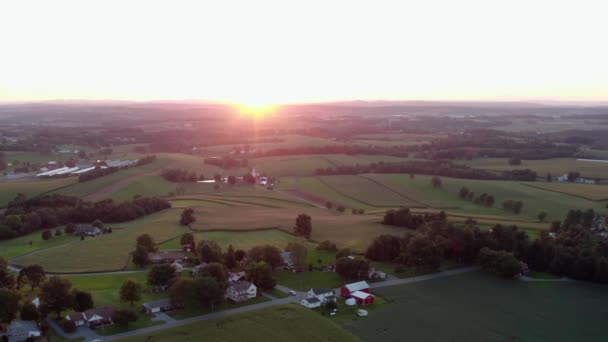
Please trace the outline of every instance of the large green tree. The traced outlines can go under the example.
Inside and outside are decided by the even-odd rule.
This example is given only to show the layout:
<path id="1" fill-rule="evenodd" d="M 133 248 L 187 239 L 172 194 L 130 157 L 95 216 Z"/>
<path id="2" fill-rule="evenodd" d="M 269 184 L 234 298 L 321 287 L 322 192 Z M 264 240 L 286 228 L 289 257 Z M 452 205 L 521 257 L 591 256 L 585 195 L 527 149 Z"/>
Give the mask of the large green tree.
<path id="1" fill-rule="evenodd" d="M 19 281 L 26 281 L 30 285 L 32 290 L 37 287 L 45 280 L 46 274 L 42 266 L 36 264 L 30 265 L 21 270 L 19 274 Z"/>
<path id="2" fill-rule="evenodd" d="M 308 239 L 310 238 L 312 231 L 312 221 L 310 216 L 306 214 L 299 214 L 297 218 L 295 223 L 294 230 L 295 235 L 300 236 L 306 237 Z"/>
<path id="3" fill-rule="evenodd" d="M 73 298 L 71 294 L 72 283 L 67 279 L 56 276 L 52 276 L 41 285 L 40 296 L 41 301 L 50 311 L 54 311 L 57 315 L 57 319 L 61 319 L 60 312 L 73 306 Z"/>
<path id="4" fill-rule="evenodd" d="M 148 284 L 155 287 L 159 287 L 170 286 L 172 282 L 176 279 L 177 275 L 174 267 L 168 264 L 163 264 L 159 265 L 154 265 L 150 270 L 147 275 L 147 280 Z"/>
<path id="5" fill-rule="evenodd" d="M 91 293 L 83 291 L 77 289 L 72 290 L 72 295 L 74 299 L 73 304 L 73 309 L 78 312 L 83 312 L 90 309 L 94 307 L 93 299 Z"/>
<path id="6" fill-rule="evenodd" d="M 202 277 L 194 280 L 193 283 L 195 297 L 197 302 L 204 307 L 212 307 L 219 304 L 223 301 L 224 297 L 224 291 L 215 279 L 208 277 Z"/>
<path id="7" fill-rule="evenodd" d="M 146 247 L 141 245 L 137 245 L 135 250 L 133 253 L 132 257 L 133 263 L 141 268 L 145 267 L 146 265 L 150 264 L 149 252 L 148 251 Z"/>
<path id="8" fill-rule="evenodd" d="M 153 238 L 148 234 L 143 234 L 139 236 L 138 235 L 136 242 L 136 246 L 142 246 L 148 252 L 156 252 L 157 248 Z"/>
<path id="9" fill-rule="evenodd" d="M 136 280 L 132 279 L 127 279 L 122 285 L 120 289 L 120 297 L 121 301 L 128 302 L 132 305 L 137 301 L 141 300 L 142 287 L 140 283 Z"/>
<path id="10" fill-rule="evenodd" d="M 224 265 L 216 262 L 212 262 L 207 265 L 202 272 L 202 276 L 211 278 L 215 279 L 218 284 L 224 289 L 227 284 L 227 271 Z"/>
<path id="11" fill-rule="evenodd" d="M 210 262 L 220 262 L 222 259 L 222 252 L 221 248 L 215 241 L 211 240 L 203 240 L 198 243 L 197 249 L 198 255 L 201 261 L 209 263 Z"/>
<path id="12" fill-rule="evenodd" d="M 0 322 L 5 324 L 9 324 L 16 316 L 19 310 L 19 306 L 20 296 L 18 293 L 8 289 L 0 289 Z"/>
<path id="13" fill-rule="evenodd" d="M 274 269 L 282 264 L 283 262 L 279 249 L 271 245 L 265 245 L 263 246 L 257 246 L 251 249 L 248 253 L 248 260 L 259 262 L 260 261 L 264 261 Z"/>
<path id="14" fill-rule="evenodd" d="M 254 262 L 247 265 L 246 270 L 247 279 L 257 286 L 260 290 L 270 290 L 276 286 L 276 281 L 273 277 L 272 269 L 271 266 L 264 262 Z"/>
<path id="15" fill-rule="evenodd" d="M 304 244 L 296 242 L 289 242 L 285 250 L 291 253 L 291 258 L 295 265 L 300 268 L 306 266 L 306 261 L 308 250 Z"/>

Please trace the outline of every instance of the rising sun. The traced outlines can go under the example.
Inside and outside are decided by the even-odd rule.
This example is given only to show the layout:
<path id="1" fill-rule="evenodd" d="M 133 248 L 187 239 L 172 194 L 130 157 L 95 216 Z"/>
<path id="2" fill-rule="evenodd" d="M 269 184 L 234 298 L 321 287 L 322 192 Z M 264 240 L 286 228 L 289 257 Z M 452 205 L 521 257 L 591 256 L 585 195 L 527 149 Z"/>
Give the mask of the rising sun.
<path id="1" fill-rule="evenodd" d="M 240 102 L 237 106 L 239 112 L 241 116 L 253 118 L 258 119 L 266 117 L 275 113 L 278 107 L 278 105 L 274 103 L 261 101 L 246 101 L 244 102 Z"/>

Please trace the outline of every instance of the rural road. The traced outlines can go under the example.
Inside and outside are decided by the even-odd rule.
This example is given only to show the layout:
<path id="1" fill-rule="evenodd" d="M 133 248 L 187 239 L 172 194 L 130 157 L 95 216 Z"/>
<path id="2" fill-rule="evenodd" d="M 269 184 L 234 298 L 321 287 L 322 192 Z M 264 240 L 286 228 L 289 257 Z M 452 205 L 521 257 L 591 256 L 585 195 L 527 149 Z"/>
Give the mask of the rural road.
<path id="1" fill-rule="evenodd" d="M 272 300 L 268 302 L 259 303 L 237 308 L 203 315 L 150 327 L 101 338 L 105 341 L 110 341 L 138 335 L 142 335 L 185 325 L 196 322 L 219 318 L 279 305 L 291 303 L 298 303 L 301 297 L 305 292 L 300 291 L 297 296 L 292 296 L 280 299 Z M 378 288 L 412 283 L 451 276 L 458 274 L 470 272 L 480 268 L 474 266 L 454 270 L 444 271 L 438 273 L 401 279 L 389 279 L 383 282 L 374 283 L 369 286 L 372 288 Z M 284 292 L 288 291 L 288 288 L 279 285 L 277 288 Z"/>

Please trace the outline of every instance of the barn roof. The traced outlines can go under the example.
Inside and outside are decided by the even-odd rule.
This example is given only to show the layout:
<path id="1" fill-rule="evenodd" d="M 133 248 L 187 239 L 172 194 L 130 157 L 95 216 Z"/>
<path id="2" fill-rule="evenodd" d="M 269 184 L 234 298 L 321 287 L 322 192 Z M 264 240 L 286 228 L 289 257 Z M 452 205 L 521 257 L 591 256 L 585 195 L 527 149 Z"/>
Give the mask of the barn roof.
<path id="1" fill-rule="evenodd" d="M 370 297 L 374 297 L 374 295 L 364 292 L 360 291 L 356 291 L 351 293 L 351 296 L 360 299 L 365 299 Z"/>
<path id="2" fill-rule="evenodd" d="M 351 292 L 358 291 L 364 290 L 362 289 L 367 289 L 369 288 L 369 284 L 365 281 L 361 281 L 359 282 L 343 285 Z"/>

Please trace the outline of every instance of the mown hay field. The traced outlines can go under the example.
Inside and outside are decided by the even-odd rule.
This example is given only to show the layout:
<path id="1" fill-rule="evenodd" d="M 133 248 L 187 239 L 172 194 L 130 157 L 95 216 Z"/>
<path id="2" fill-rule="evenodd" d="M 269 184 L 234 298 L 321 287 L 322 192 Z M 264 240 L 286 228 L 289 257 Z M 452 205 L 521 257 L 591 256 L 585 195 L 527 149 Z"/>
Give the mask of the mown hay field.
<path id="1" fill-rule="evenodd" d="M 364 341 L 497 341 L 606 341 L 605 318 L 608 314 L 608 293 L 605 286 L 581 282 L 532 283 L 515 280 L 507 280 L 479 272 L 474 272 L 416 283 L 375 289 L 374 293 L 386 299 L 388 303 L 365 319 L 345 323 L 345 327 Z"/>
<path id="2" fill-rule="evenodd" d="M 197 341 L 212 341 L 235 342 L 249 341 L 256 342 L 281 341 L 311 341 L 328 342 L 332 341 L 353 342 L 360 340 L 347 331 L 343 329 L 337 324 L 311 310 L 295 304 L 289 304 L 230 316 L 222 318 L 197 322 L 187 325 L 146 334 L 138 335 L 119 340 L 126 342 L 136 342 L 140 341 L 153 342 L 166 342 L 190 340 Z"/>

